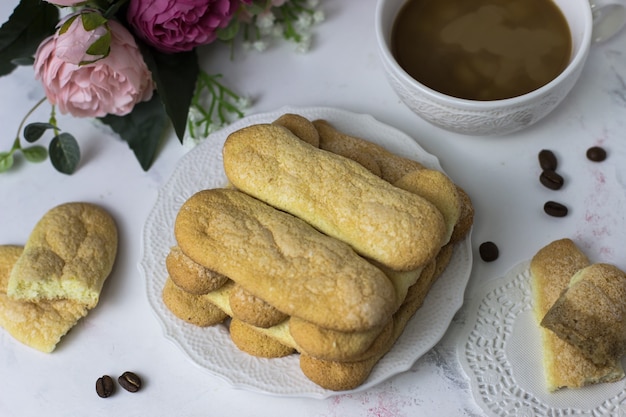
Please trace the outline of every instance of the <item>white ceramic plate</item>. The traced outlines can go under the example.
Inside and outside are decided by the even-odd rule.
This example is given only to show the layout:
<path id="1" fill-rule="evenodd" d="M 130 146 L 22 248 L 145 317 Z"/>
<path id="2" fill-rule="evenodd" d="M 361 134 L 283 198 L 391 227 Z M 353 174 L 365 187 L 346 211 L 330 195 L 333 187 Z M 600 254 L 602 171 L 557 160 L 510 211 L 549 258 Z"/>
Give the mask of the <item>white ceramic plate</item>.
<path id="1" fill-rule="evenodd" d="M 626 416 L 626 381 L 594 385 L 578 389 L 565 389 L 552 393 L 547 390 L 542 365 L 541 337 L 539 328 L 533 314 L 530 281 L 529 260 L 514 267 L 504 277 L 488 283 L 467 307 L 468 313 L 463 335 L 459 338 L 458 351 L 461 364 L 469 378 L 474 399 L 487 415 L 501 417 L 513 415 L 529 417 L 580 416 Z"/>
<path id="2" fill-rule="evenodd" d="M 274 112 L 249 116 L 212 135 L 182 158 L 168 183 L 161 189 L 155 205 L 146 222 L 143 240 L 143 254 L 140 266 L 145 275 L 149 301 L 163 326 L 166 337 L 178 345 L 193 362 L 237 388 L 283 396 L 325 398 L 339 393 L 321 388 L 306 378 L 300 370 L 297 355 L 276 359 L 265 359 L 253 357 L 238 350 L 231 341 L 226 327 L 222 325 L 205 328 L 196 327 L 178 319 L 163 305 L 161 291 L 167 277 L 164 261 L 171 246 L 175 244 L 173 229 L 176 215 L 183 202 L 198 190 L 224 186 L 227 180 L 222 167 L 221 148 L 229 133 L 248 125 L 273 121 L 284 113 L 298 113 L 310 119 L 325 119 L 344 132 L 365 138 L 381 145 L 395 153 L 418 161 L 430 168 L 441 169 L 437 158 L 429 154 L 407 135 L 368 116 L 330 108 L 293 108 L 285 107 Z M 456 311 L 460 308 L 472 265 L 472 253 L 469 235 L 466 240 L 457 245 L 449 266 L 433 287 L 424 304 L 408 324 L 403 334 L 389 353 L 382 358 L 366 381 L 356 390 L 364 390 L 408 369 L 442 338 Z"/>

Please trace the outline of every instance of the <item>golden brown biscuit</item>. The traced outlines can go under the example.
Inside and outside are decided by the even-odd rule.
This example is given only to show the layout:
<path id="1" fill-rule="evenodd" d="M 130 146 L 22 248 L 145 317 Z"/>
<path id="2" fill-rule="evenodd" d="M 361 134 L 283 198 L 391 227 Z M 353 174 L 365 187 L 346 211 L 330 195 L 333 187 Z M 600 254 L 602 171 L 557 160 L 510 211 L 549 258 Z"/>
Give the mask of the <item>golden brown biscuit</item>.
<path id="1" fill-rule="evenodd" d="M 271 337 L 283 345 L 311 356 L 334 361 L 353 361 L 365 359 L 365 357 L 372 354 L 370 347 L 376 340 L 382 337 L 389 337 L 392 327 L 389 323 L 383 327 L 359 332 L 343 332 L 324 328 L 296 317 L 292 317 L 287 320 L 275 325 L 265 328 L 248 323 L 250 327 L 258 333 Z M 215 291 L 207 293 L 204 297 L 234 318 L 238 318 L 231 303 L 233 293 L 238 285 L 232 282 Z M 396 287 L 400 289 L 404 297 L 407 291 L 418 279 L 427 279 L 431 278 L 413 277 L 408 272 L 403 272 L 392 275 L 397 282 Z M 429 277 L 435 269 L 435 261 L 432 261 L 433 267 L 428 269 Z M 403 303 L 403 299 L 397 302 L 396 309 Z M 251 300 L 248 296 L 240 301 Z M 437 258 L 449 259 L 444 255 Z M 242 308 L 248 308 L 244 304 Z"/>
<path id="2" fill-rule="evenodd" d="M 359 164 L 349 159 L 311 146 L 303 142 L 286 129 L 275 125 L 262 124 L 246 127 L 230 134 L 224 145 L 223 151 L 225 172 L 232 184 L 239 189 L 264 201 L 278 209 L 291 213 L 325 233 L 347 243 L 362 255 L 395 270 L 411 270 L 419 268 L 434 258 L 444 242 L 446 230 L 442 214 L 432 203 L 417 195 L 398 188 L 376 176 Z"/>
<path id="3" fill-rule="evenodd" d="M 299 317 L 327 328 L 344 331 L 365 330 L 387 322 L 393 311 L 396 295 L 393 287 L 384 273 L 360 257 L 345 243 L 322 234 L 302 220 L 274 208 L 239 191 L 227 189 L 215 189 L 200 191 L 187 200 L 180 209 L 175 224 L 175 236 L 183 252 L 196 262 L 229 277 L 250 292 L 286 314 Z"/>
<path id="4" fill-rule="evenodd" d="M 228 277 L 210 270 L 195 262 L 185 255 L 177 245 L 171 248 L 166 258 L 166 268 L 172 281 L 180 288 L 189 293 L 199 295 L 208 293 L 221 287 L 228 281 Z"/>
<path id="5" fill-rule="evenodd" d="M 429 281 L 436 274 L 438 270 L 437 265 L 437 261 L 433 260 L 425 267 L 423 269 L 418 282 L 413 285 L 407 289 L 407 293 L 403 303 L 408 303 L 412 301 L 412 298 L 419 297 L 425 297 L 425 294 L 422 293 L 423 291 L 427 292 L 430 288 L 426 285 L 422 285 L 419 281 Z M 442 252 L 439 253 L 438 258 L 444 253 Z M 443 247 L 448 248 L 449 244 Z"/>
<path id="6" fill-rule="evenodd" d="M 550 243 L 538 251 L 532 259 L 530 266 L 533 301 L 533 310 L 538 324 L 542 321 L 545 315 L 559 297 L 562 291 L 567 288 L 571 278 L 577 271 L 589 265 L 589 261 L 571 239 L 561 239 Z M 625 377 L 620 362 L 609 366 L 597 366 L 583 355 L 579 350 L 557 336 L 551 331 L 541 326 L 543 358 L 543 364 L 547 387 L 550 392 L 563 388 L 577 388 L 594 383 L 615 381 Z"/>
<path id="7" fill-rule="evenodd" d="M 6 291 L 11 270 L 23 252 L 23 246 L 0 246 L 0 326 L 20 342 L 37 350 L 48 353 L 53 351 L 62 338 L 77 322 L 81 318 L 87 314 L 88 310 L 84 304 L 70 300 L 59 300 L 32 302 L 15 300 L 7 296 Z"/>
<path id="8" fill-rule="evenodd" d="M 32 301 L 63 299 L 71 300 L 84 304 L 89 310 L 97 305 L 101 289 L 113 266 L 117 251 L 117 229 L 113 218 L 101 207 L 87 203 L 66 203 L 49 210 L 36 225 L 27 241 L 22 255 L 15 264 L 10 276 L 7 291 L 9 296 L 17 300 Z"/>
<path id="9" fill-rule="evenodd" d="M 268 328 L 281 323 L 289 317 L 287 314 L 281 312 L 263 300 L 255 296 L 239 285 L 235 285 L 229 293 L 229 302 L 233 317 L 253 326 L 264 328 Z"/>
<path id="10" fill-rule="evenodd" d="M 330 151 L 359 162 L 373 173 L 394 185 L 399 186 L 398 182 L 404 177 L 409 176 L 403 181 L 409 181 L 412 175 L 419 177 L 419 174 L 414 174 L 415 171 L 426 169 L 422 164 L 407 158 L 402 157 L 388 151 L 382 147 L 360 138 L 343 133 L 335 129 L 331 124 L 324 120 L 317 120 L 312 123 L 318 130 L 320 137 L 320 148 Z M 447 191 L 458 195 L 460 205 L 457 223 L 450 238 L 450 243 L 457 243 L 465 237 L 473 224 L 473 217 L 474 213 L 471 200 L 464 190 L 457 186 L 457 191 Z M 439 190 L 438 200 L 448 198 L 444 190 Z M 452 217 L 456 216 L 454 208 L 449 208 L 447 221 Z M 426 198 L 431 202 L 436 203 L 432 199 Z M 424 174 L 428 176 L 437 174 Z M 445 187 L 449 189 L 449 184 Z M 436 189 L 431 189 L 431 193 Z"/>
<path id="11" fill-rule="evenodd" d="M 306 354 L 300 354 L 300 366 L 304 374 L 315 383 L 324 388 L 337 391 L 353 389 L 364 383 L 374 367 L 379 361 L 393 346 L 404 330 L 409 320 L 421 306 L 427 294 L 439 275 L 431 274 L 420 279 L 412 286 L 405 302 L 393 316 L 393 328 L 390 336 L 385 338 L 378 338 L 363 356 L 366 359 L 344 362 L 323 360 Z M 448 259 L 445 255 L 440 261 L 439 271 L 444 271 Z"/>
<path id="12" fill-rule="evenodd" d="M 474 217 L 474 209 L 470 198 L 466 191 L 457 185 L 457 194 L 459 195 L 461 203 L 461 210 L 458 222 L 456 224 L 449 242 L 454 244 L 459 242 L 464 239 L 472 228 Z"/>
<path id="13" fill-rule="evenodd" d="M 177 317 L 187 322 L 200 327 L 206 327 L 221 323 L 228 317 L 221 309 L 213 304 L 210 299 L 203 295 L 198 295 L 189 293 L 176 286 L 172 280 L 168 278 L 165 283 L 162 293 L 162 298 L 164 303 L 171 312 Z"/>
<path id="14" fill-rule="evenodd" d="M 328 122 L 324 120 L 314 120 L 313 124 L 316 128 L 318 132 L 320 140 L 320 148 L 348 158 L 355 156 L 362 159 L 367 158 L 376 164 L 378 175 L 387 181 L 393 184 L 402 177 L 410 172 L 424 168 L 424 166 L 418 162 L 392 153 L 381 146 L 354 136 L 341 132 L 336 129 Z"/>
<path id="15" fill-rule="evenodd" d="M 306 118 L 300 115 L 289 113 L 283 115 L 274 121 L 273 124 L 279 125 L 285 127 L 302 140 L 315 147 L 319 147 L 319 135 L 313 123 Z"/>
<path id="16" fill-rule="evenodd" d="M 577 348 L 596 365 L 611 365 L 617 363 L 626 352 L 626 274 L 614 265 L 596 263 L 581 269 L 573 275 L 566 290 L 562 292 L 558 299 L 545 315 L 541 322 L 542 326 L 551 330 L 562 339 L 568 342 Z"/>
<path id="17" fill-rule="evenodd" d="M 251 326 L 244 322 L 234 318 L 230 322 L 230 334 L 231 338 L 237 347 L 248 354 L 259 357 L 268 358 L 275 358 L 287 356 L 296 352 L 293 348 L 280 343 L 277 339 L 257 331 Z"/>
<path id="18" fill-rule="evenodd" d="M 436 170 L 424 169 L 420 169 L 406 174 L 394 183 L 395 186 L 416 194 L 424 198 L 434 204 L 437 209 L 442 213 L 445 221 L 447 230 L 445 242 L 449 241 L 454 229 L 458 222 L 461 214 L 461 199 L 457 191 L 456 185 L 444 174 Z"/>
<path id="19" fill-rule="evenodd" d="M 364 357 L 373 343 L 380 337 L 389 337 L 393 328 L 392 321 L 381 327 L 374 328 L 363 332 L 341 332 L 323 328 L 300 319 L 292 317 L 289 321 L 289 330 L 294 340 L 297 344 L 299 351 L 310 356 L 331 361 L 354 361 Z"/>

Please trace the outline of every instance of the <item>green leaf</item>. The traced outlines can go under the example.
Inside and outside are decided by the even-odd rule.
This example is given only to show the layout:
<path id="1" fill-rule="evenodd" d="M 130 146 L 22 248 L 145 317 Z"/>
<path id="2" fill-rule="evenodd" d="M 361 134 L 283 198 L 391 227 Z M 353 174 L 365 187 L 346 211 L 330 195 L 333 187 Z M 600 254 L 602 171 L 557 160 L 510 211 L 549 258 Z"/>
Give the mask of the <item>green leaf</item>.
<path id="1" fill-rule="evenodd" d="M 72 135 L 68 133 L 61 133 L 53 138 L 49 146 L 49 153 L 52 164 L 58 171 L 66 174 L 71 175 L 76 169 L 80 160 L 80 151 L 78 143 Z"/>
<path id="2" fill-rule="evenodd" d="M 81 18 L 83 27 L 86 31 L 91 31 L 103 25 L 107 22 L 107 19 L 98 12 L 88 12 L 80 14 Z"/>
<path id="3" fill-rule="evenodd" d="M 131 113 L 127 115 L 123 116 L 108 115 L 99 119 L 104 123 L 110 126 L 121 138 L 127 142 L 129 146 L 133 151 L 137 159 L 144 171 L 149 169 L 153 162 L 160 144 L 165 137 L 165 134 L 169 125 L 169 120 L 158 94 L 155 94 L 150 101 L 136 104 Z"/>
<path id="4" fill-rule="evenodd" d="M 238 19 L 231 19 L 227 27 L 219 29 L 217 32 L 217 36 L 219 40 L 224 41 L 229 41 L 235 38 L 238 33 L 240 29 L 240 23 Z"/>
<path id="5" fill-rule="evenodd" d="M 11 152 L 0 152 L 0 173 L 8 171 L 13 165 L 14 161 L 13 153 Z"/>
<path id="6" fill-rule="evenodd" d="M 59 29 L 59 35 L 62 35 L 66 33 L 69 29 L 73 23 L 79 16 L 80 15 L 74 15 L 69 18 L 63 23 Z"/>
<path id="7" fill-rule="evenodd" d="M 30 146 L 32 147 L 23 148 L 22 151 L 23 154 L 26 159 L 31 162 L 41 162 L 47 159 L 48 154 L 46 148 L 42 146 Z"/>
<path id="8" fill-rule="evenodd" d="M 27 142 L 32 143 L 38 140 L 44 134 L 46 130 L 55 128 L 55 126 L 49 123 L 32 123 L 25 126 L 23 133 L 24 138 Z"/>
<path id="9" fill-rule="evenodd" d="M 21 0 L 9 18 L 0 28 L 0 76 L 6 75 L 12 72 L 16 67 L 12 60 L 32 56 L 43 39 L 54 33 L 55 27 L 59 19 L 59 11 L 57 7 L 49 3 L 38 0 Z"/>
<path id="10" fill-rule="evenodd" d="M 253 3 L 244 6 L 247 12 L 253 15 L 256 15 L 261 13 L 267 10 L 267 6 L 266 2 L 262 2 L 259 4 L 253 2 Z"/>
<path id="11" fill-rule="evenodd" d="M 189 109 L 194 93 L 199 71 L 198 57 L 195 50 L 173 54 L 168 54 L 149 49 L 143 45 L 141 49 L 146 63 L 151 71 L 160 97 L 166 112 L 171 121 L 178 139 L 182 143 L 184 136 Z"/>
<path id="12" fill-rule="evenodd" d="M 94 56 L 103 57 L 103 58 L 109 55 L 110 50 L 111 38 L 111 32 L 107 29 L 107 33 L 98 39 L 92 44 L 89 47 L 86 52 L 90 55 Z"/>

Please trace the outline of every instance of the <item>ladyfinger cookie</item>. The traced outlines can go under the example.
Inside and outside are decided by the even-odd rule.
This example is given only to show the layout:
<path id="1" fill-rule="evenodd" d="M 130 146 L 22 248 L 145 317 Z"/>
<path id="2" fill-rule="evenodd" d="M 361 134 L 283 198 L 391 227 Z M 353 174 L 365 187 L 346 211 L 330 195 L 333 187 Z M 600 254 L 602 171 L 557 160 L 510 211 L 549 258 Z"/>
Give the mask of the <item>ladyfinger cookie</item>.
<path id="1" fill-rule="evenodd" d="M 179 287 L 169 277 L 166 281 L 162 291 L 162 299 L 167 308 L 177 317 L 187 322 L 200 327 L 212 326 L 216 324 L 221 323 L 227 318 L 227 314 L 213 303 L 205 294 L 196 294 L 190 293 Z"/>
<path id="2" fill-rule="evenodd" d="M 277 208 L 297 216 L 328 235 L 347 243 L 360 254 L 395 270 L 412 270 L 424 265 L 434 257 L 445 242 L 446 228 L 442 214 L 432 203 L 417 195 L 394 186 L 369 171 L 361 165 L 347 158 L 314 147 L 302 141 L 284 127 L 268 124 L 260 124 L 244 128 L 229 135 L 223 149 L 224 169 L 229 180 L 237 188 Z"/>
<path id="3" fill-rule="evenodd" d="M 445 242 L 449 241 L 458 222 L 461 214 L 461 200 L 456 186 L 446 175 L 439 171 L 428 169 L 422 169 L 409 172 L 394 183 L 395 186 L 418 195 L 431 202 L 443 215 L 446 225 L 446 233 Z"/>
<path id="4" fill-rule="evenodd" d="M 562 292 L 560 296 L 548 311 L 542 320 L 541 325 L 551 330 L 561 338 L 579 349 L 581 353 L 597 365 L 616 364 L 626 352 L 626 274 L 614 265 L 603 263 L 595 263 L 579 270 L 572 277 L 566 290 Z"/>
<path id="5" fill-rule="evenodd" d="M 449 243 L 453 244 L 461 241 L 467 236 L 473 226 L 474 216 L 474 208 L 470 198 L 466 191 L 457 185 L 457 193 L 459 196 L 461 203 L 461 209 L 458 221 L 453 230 Z"/>
<path id="6" fill-rule="evenodd" d="M 560 295 L 568 286 L 572 276 L 581 269 L 589 265 L 589 261 L 571 239 L 561 239 L 552 242 L 539 250 L 532 259 L 530 266 L 533 301 L 533 308 L 537 323 L 541 323 L 546 314 L 558 299 Z M 598 366 L 584 356 L 580 350 L 559 337 L 549 329 L 540 326 L 542 340 L 543 366 L 548 391 L 555 391 L 561 388 L 579 388 L 593 383 L 615 381 L 625 377 L 620 362 L 605 366 Z"/>
<path id="7" fill-rule="evenodd" d="M 15 299 L 29 301 L 63 299 L 72 300 L 83 304 L 89 309 L 95 307 L 98 302 L 101 289 L 113 266 L 117 251 L 118 237 L 115 222 L 108 212 L 95 204 L 75 202 L 62 204 L 48 211 L 35 226 L 25 245 L 23 253 L 15 264 L 10 276 L 7 291 L 8 295 Z"/>
<path id="8" fill-rule="evenodd" d="M 295 349 L 280 342 L 277 338 L 260 332 L 254 329 L 254 327 L 234 317 L 231 321 L 229 329 L 231 338 L 234 344 L 241 350 L 253 356 L 267 358 L 277 358 L 286 356 L 295 353 Z"/>
<path id="9" fill-rule="evenodd" d="M 395 154 L 387 150 L 381 146 L 357 137 L 341 132 L 331 125 L 328 121 L 319 119 L 312 122 L 319 134 L 319 146 L 320 148 L 356 161 L 364 160 L 368 161 L 366 166 L 373 166 L 372 161 L 377 165 L 371 172 L 378 172 L 380 177 L 393 184 L 405 175 L 413 171 L 426 168 L 418 162 Z"/>
<path id="10" fill-rule="evenodd" d="M 437 256 L 435 268 L 426 268 L 423 275 L 409 290 L 406 301 L 393 316 L 391 334 L 384 338 L 378 338 L 358 360 L 343 362 L 323 359 L 304 354 L 300 354 L 300 366 L 305 376 L 315 383 L 324 388 L 337 391 L 353 389 L 364 383 L 373 369 L 383 356 L 390 350 L 401 335 L 410 319 L 421 306 L 430 289 L 436 280 L 445 269 L 450 259 L 447 251 Z"/>
<path id="11" fill-rule="evenodd" d="M 228 316 L 240 323 L 238 327 L 230 327 L 230 334 L 238 347 L 248 353 L 263 352 L 262 357 L 270 357 L 270 352 L 284 352 L 286 348 L 296 352 L 328 360 L 340 361 L 364 359 L 370 346 L 380 337 L 388 337 L 391 327 L 389 323 L 382 328 L 378 327 L 358 332 L 344 332 L 327 329 L 295 317 L 288 317 L 257 297 L 253 296 L 239 285 L 231 281 L 218 289 L 201 295 L 189 293 L 173 284 L 173 280 L 168 279 L 165 284 L 162 295 L 165 304 L 174 315 L 183 320 L 202 327 L 220 323 Z M 254 344 L 267 345 L 255 347 Z M 272 312 L 278 312 L 278 316 Z"/>
<path id="12" fill-rule="evenodd" d="M 233 314 L 233 318 L 236 318 L 243 322 L 256 327 L 269 328 L 281 323 L 288 319 L 288 315 L 280 311 L 268 303 L 252 294 L 240 285 L 235 285 L 229 293 L 229 303 Z"/>
<path id="13" fill-rule="evenodd" d="M 418 162 L 390 152 L 381 146 L 370 142 L 362 138 L 349 135 L 338 130 L 325 120 L 316 120 L 311 123 L 317 128 L 319 136 L 319 147 L 353 160 L 359 163 L 376 175 L 396 186 L 415 192 L 436 205 L 444 215 L 449 230 L 452 219 L 458 218 L 450 237 L 450 243 L 456 243 L 463 239 L 469 231 L 473 223 L 474 210 L 470 198 L 462 188 L 455 184 L 456 190 L 452 190 L 450 186 L 453 182 L 448 178 L 436 178 L 446 174 L 434 170 L 428 169 Z M 422 184 L 422 179 L 427 184 Z M 440 174 L 432 174 L 434 171 Z"/>
<path id="14" fill-rule="evenodd" d="M 292 317 L 289 321 L 289 331 L 298 349 L 299 352 L 316 358 L 333 361 L 338 361 L 342 362 L 359 360 L 367 356 L 367 352 L 375 341 L 381 337 L 386 338 L 390 337 L 393 326 L 391 320 L 384 326 L 360 332 L 341 332 L 324 328 L 298 318 Z"/>
<path id="15" fill-rule="evenodd" d="M 185 255 L 178 246 L 173 246 L 166 257 L 166 268 L 169 274 L 170 279 L 180 288 L 187 292 L 199 295 L 208 293 L 217 289 L 224 285 L 229 279 L 222 275 L 210 270 L 195 262 Z"/>
<path id="16" fill-rule="evenodd" d="M 303 116 L 291 113 L 284 114 L 271 123 L 285 127 L 302 140 L 310 144 L 315 147 L 319 147 L 319 133 L 313 123 Z"/>
<path id="17" fill-rule="evenodd" d="M 248 195 L 234 189 L 213 189 L 198 192 L 186 201 L 180 209 L 175 222 L 175 237 L 182 251 L 193 260 L 210 269 L 227 276 L 250 292 L 286 314 L 299 317 L 324 327 L 342 331 L 356 331 L 369 329 L 386 323 L 392 314 L 396 295 L 392 284 L 383 272 L 356 254 L 347 244 L 321 233 L 301 219 L 276 209 Z"/>
<path id="18" fill-rule="evenodd" d="M 36 302 L 15 300 L 9 297 L 6 292 L 10 273 L 23 251 L 22 246 L 2 245 L 0 249 L 0 326 L 18 341 L 30 347 L 49 354 L 54 350 L 61 339 L 88 311 L 84 304 L 70 300 L 63 299 L 53 300 L 43 300 Z"/>

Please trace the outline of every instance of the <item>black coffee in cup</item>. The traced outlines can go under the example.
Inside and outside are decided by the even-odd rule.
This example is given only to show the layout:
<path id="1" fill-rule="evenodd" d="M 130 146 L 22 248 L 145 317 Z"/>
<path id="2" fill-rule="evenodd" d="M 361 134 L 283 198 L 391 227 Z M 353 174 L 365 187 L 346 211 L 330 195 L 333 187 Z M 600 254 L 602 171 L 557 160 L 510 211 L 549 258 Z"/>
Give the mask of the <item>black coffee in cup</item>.
<path id="1" fill-rule="evenodd" d="M 407 0 L 396 17 L 391 36 L 391 50 L 399 65 L 416 80 L 434 90 L 455 97 L 474 100 L 497 100 L 519 96 L 541 87 L 557 77 L 568 65 L 572 49 L 572 41 L 569 26 L 559 7 L 550 0 Z"/>

